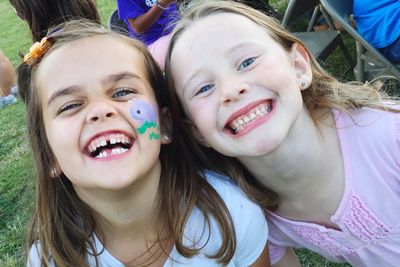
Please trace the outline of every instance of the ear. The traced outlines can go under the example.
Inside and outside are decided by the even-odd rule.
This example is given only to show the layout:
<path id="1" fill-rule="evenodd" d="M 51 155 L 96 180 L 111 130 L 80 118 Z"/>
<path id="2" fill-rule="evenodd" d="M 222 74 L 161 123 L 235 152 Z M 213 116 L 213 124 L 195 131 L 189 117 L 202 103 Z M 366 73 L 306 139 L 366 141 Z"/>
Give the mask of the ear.
<path id="1" fill-rule="evenodd" d="M 172 119 L 170 111 L 167 107 L 165 107 L 161 109 L 160 122 L 161 140 L 161 144 L 167 144 L 171 143 L 172 139 Z"/>
<path id="2" fill-rule="evenodd" d="M 193 136 L 196 140 L 198 142 L 202 145 L 206 147 L 211 147 L 208 143 L 195 125 L 191 120 L 187 119 L 183 119 L 183 123 L 185 124 L 185 127 L 189 129 Z"/>
<path id="3" fill-rule="evenodd" d="M 310 85 L 312 81 L 312 72 L 309 55 L 305 48 L 301 45 L 297 43 L 294 43 L 291 48 L 291 53 L 290 51 L 293 66 L 295 71 L 298 83 L 300 90 L 302 90 L 307 89 Z"/>

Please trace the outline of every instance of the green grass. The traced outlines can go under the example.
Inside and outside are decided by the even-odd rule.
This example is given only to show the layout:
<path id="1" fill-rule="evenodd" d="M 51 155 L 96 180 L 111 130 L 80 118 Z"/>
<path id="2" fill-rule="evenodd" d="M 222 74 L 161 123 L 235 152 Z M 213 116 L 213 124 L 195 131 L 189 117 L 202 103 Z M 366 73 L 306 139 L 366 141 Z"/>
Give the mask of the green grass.
<path id="1" fill-rule="evenodd" d="M 0 266 L 5 267 L 23 266 L 23 254 L 25 226 L 30 216 L 34 201 L 34 173 L 33 160 L 29 152 L 29 146 L 27 142 L 25 124 L 25 111 L 21 100 L 16 104 L 0 110 L 0 217 Z M 15 67 L 21 62 L 19 51 L 26 53 L 31 45 L 31 39 L 27 25 L 16 16 L 8 0 L 0 0 L 0 48 L 11 61 Z M 303 266 L 327 266 L 332 267 L 349 266 L 330 263 L 317 255 L 306 250 L 296 250 Z M 115 1 L 103 0 L 96 0 L 104 24 L 106 24 L 108 17 L 115 8 Z M 339 54 L 331 58 L 326 65 L 335 74 L 339 75 L 345 67 L 341 55 Z M 286 5 L 286 1 L 269 1 L 282 12 Z M 351 38 L 346 41 L 351 45 Z"/>
<path id="2" fill-rule="evenodd" d="M 34 202 L 34 169 L 33 160 L 29 151 L 29 146 L 26 135 L 25 118 L 25 110 L 21 100 L 16 104 L 0 110 L 0 213 L 0 267 L 7 267 L 24 266 L 24 257 L 25 235 L 26 224 L 30 217 Z M 19 52 L 27 53 L 31 44 L 31 38 L 27 24 L 18 18 L 8 0 L 0 0 L 0 48 L 3 52 L 11 61 L 15 68 L 21 61 Z M 115 1 L 101 0 L 97 0 L 99 10 L 103 24 L 107 24 L 108 17 L 115 8 Z"/>
<path id="3" fill-rule="evenodd" d="M 20 103 L 9 107 L 0 111 L 0 149 L 0 174 L 1 172 L 0 182 L 0 266 L 16 266 L 22 264 L 18 261 L 21 257 L 21 244 L 23 244 L 26 220 L 29 216 L 33 201 L 33 169 L 32 160 L 28 151 L 24 123 L 25 118 L 23 105 Z"/>

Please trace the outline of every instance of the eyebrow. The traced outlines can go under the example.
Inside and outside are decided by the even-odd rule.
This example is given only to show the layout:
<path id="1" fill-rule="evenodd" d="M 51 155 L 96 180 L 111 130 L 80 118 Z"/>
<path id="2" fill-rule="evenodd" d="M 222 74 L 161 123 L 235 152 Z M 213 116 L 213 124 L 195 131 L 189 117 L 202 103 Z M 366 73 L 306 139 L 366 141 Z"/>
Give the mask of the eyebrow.
<path id="1" fill-rule="evenodd" d="M 142 80 L 142 78 L 138 75 L 132 72 L 122 72 L 120 73 L 114 74 L 107 77 L 102 81 L 103 85 L 105 83 L 109 83 L 113 84 L 125 79 L 135 79 Z"/>
<path id="2" fill-rule="evenodd" d="M 233 46 L 228 49 L 225 54 L 226 55 L 233 53 L 235 50 L 240 49 L 243 47 L 245 47 L 245 46 L 249 44 L 247 43 L 240 43 L 238 44 Z"/>
<path id="3" fill-rule="evenodd" d="M 188 85 L 189 84 L 190 84 L 192 80 L 198 76 L 198 74 L 205 70 L 207 68 L 200 68 L 190 75 L 186 82 L 185 82 L 183 86 L 184 92 L 185 95 L 186 93 L 186 89 Z"/>
<path id="4" fill-rule="evenodd" d="M 134 73 L 130 72 L 122 72 L 120 73 L 114 74 L 109 76 L 102 80 L 102 84 L 114 84 L 122 80 L 127 79 L 137 79 L 142 80 L 141 77 Z M 61 96 L 73 94 L 81 90 L 81 87 L 74 85 L 63 88 L 62 88 L 53 93 L 49 99 L 47 105 L 48 105 L 57 98 Z"/>
<path id="5" fill-rule="evenodd" d="M 231 54 L 237 50 L 249 47 L 251 48 L 253 47 L 257 47 L 258 45 L 258 43 L 250 42 L 246 41 L 248 42 L 242 42 L 229 48 L 226 52 L 225 55 L 227 55 Z"/>
<path id="6" fill-rule="evenodd" d="M 50 105 L 52 101 L 53 101 L 57 98 L 61 96 L 66 95 L 72 94 L 78 91 L 79 91 L 79 87 L 75 86 L 68 86 L 70 87 L 63 88 L 58 90 L 52 94 L 47 103 L 47 105 Z"/>

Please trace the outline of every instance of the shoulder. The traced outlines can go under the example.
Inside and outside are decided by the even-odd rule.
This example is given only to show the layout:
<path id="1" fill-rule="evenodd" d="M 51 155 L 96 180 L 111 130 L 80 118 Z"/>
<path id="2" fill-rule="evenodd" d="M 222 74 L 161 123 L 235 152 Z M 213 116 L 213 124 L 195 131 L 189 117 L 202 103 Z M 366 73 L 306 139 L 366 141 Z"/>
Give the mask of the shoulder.
<path id="1" fill-rule="evenodd" d="M 232 260 L 227 266 L 249 266 L 256 261 L 263 251 L 267 243 L 268 229 L 265 217 L 261 208 L 256 204 L 248 199 L 244 193 L 228 177 L 209 171 L 203 171 L 203 175 L 207 181 L 216 191 L 224 202 L 232 219 L 233 226 L 235 231 L 236 241 L 236 248 Z M 189 219 L 186 224 L 183 240 L 185 246 L 199 249 L 199 254 L 191 258 L 186 258 L 173 249 L 172 258 L 178 262 L 186 263 L 186 266 L 220 266 L 219 262 L 209 259 L 208 255 L 215 255 L 223 244 L 223 232 L 220 227 L 215 218 L 204 213 L 196 206 L 192 211 Z M 178 264 L 177 266 L 183 266 Z"/>
<path id="2" fill-rule="evenodd" d="M 400 112 L 392 112 L 374 109 L 368 108 L 362 108 L 360 109 L 354 109 L 350 110 L 346 113 L 335 110 L 332 111 L 334 115 L 336 123 L 336 127 L 340 130 L 358 131 L 359 130 L 372 130 L 380 132 L 386 132 L 392 129 L 394 134 L 399 134 L 395 131 L 398 131 L 398 127 L 400 123 Z M 400 105 L 390 106 L 400 110 Z"/>
<path id="3" fill-rule="evenodd" d="M 37 242 L 33 244 L 30 249 L 29 252 L 27 260 L 27 267 L 40 267 L 41 265 L 41 261 L 40 246 L 39 242 Z M 54 264 L 51 260 L 51 264 L 50 267 L 53 267 L 54 265 Z"/>
<path id="4" fill-rule="evenodd" d="M 226 205 L 231 216 L 235 229 L 237 243 L 237 247 L 234 258 L 234 261 L 237 266 L 249 266 L 256 260 L 263 250 L 266 244 L 268 236 L 268 228 L 264 212 L 260 206 L 249 199 L 245 194 L 230 178 L 223 175 L 208 171 L 204 171 L 204 175 L 208 182 L 217 192 L 221 197 Z"/>
<path id="5" fill-rule="evenodd" d="M 226 176 L 213 172 L 207 170 L 203 172 L 203 173 L 207 181 L 217 192 L 224 201 L 230 211 L 235 210 L 242 207 L 237 206 L 238 203 L 243 203 L 243 205 L 253 206 L 259 209 L 259 206 L 252 202 L 239 187 L 235 184 L 233 180 Z"/>
<path id="6" fill-rule="evenodd" d="M 336 120 L 337 131 L 342 151 L 342 155 L 345 162 L 350 162 L 348 171 L 352 173 L 354 177 L 363 177 L 362 183 L 367 184 L 366 177 L 372 177 L 376 180 L 378 176 L 387 181 L 396 181 L 398 184 L 398 175 L 400 163 L 400 113 L 384 111 L 366 108 L 363 108 L 358 110 L 354 110 L 349 114 L 334 112 Z"/>
<path id="7" fill-rule="evenodd" d="M 94 243 L 95 248 L 95 252 L 91 251 L 87 253 L 88 266 L 96 266 L 96 260 L 99 261 L 100 266 L 104 266 L 123 267 L 124 265 L 117 259 L 110 254 L 103 246 L 97 236 L 93 233 L 92 239 Z M 38 241 L 31 246 L 28 257 L 27 262 L 27 267 L 41 267 L 41 247 Z M 51 256 L 50 257 L 50 267 L 54 267 L 56 266 Z M 96 259 L 95 254 L 98 255 Z"/>

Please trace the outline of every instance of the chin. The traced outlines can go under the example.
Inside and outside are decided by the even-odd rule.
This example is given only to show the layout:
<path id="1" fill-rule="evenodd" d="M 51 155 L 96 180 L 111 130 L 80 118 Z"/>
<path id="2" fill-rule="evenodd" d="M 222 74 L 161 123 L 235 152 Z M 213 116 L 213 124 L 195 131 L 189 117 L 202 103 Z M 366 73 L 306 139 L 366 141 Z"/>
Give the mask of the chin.
<path id="1" fill-rule="evenodd" d="M 281 140 L 272 140 L 270 139 L 266 142 L 259 143 L 252 147 L 251 150 L 253 155 L 251 156 L 265 156 L 271 153 L 272 153 L 279 148 L 281 144 Z"/>

